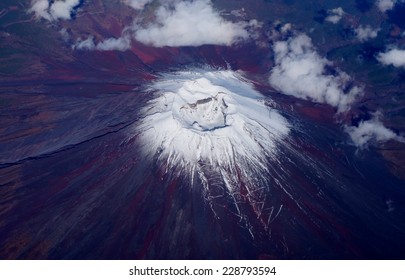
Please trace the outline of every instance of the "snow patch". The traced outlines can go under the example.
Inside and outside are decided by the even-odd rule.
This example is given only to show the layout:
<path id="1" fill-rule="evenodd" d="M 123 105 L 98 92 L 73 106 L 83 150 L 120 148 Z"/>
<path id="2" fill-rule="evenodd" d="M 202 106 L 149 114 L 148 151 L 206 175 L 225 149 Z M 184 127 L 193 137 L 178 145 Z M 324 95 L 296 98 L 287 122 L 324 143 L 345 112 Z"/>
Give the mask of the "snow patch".
<path id="1" fill-rule="evenodd" d="M 277 144 L 289 135 L 290 127 L 288 122 L 277 110 L 267 107 L 266 98 L 254 89 L 251 83 L 247 81 L 238 73 L 231 71 L 187 71 L 165 75 L 151 86 L 156 95 L 144 109 L 143 118 L 137 128 L 141 138 L 143 152 L 151 157 L 157 157 L 160 164 L 169 168 L 179 168 L 188 170 L 184 174 L 192 174 L 194 170 L 201 170 L 203 165 L 210 166 L 210 169 L 217 170 L 228 183 L 237 181 L 238 173 L 242 170 L 249 175 L 260 174 L 260 170 L 266 169 L 268 158 L 277 154 Z"/>

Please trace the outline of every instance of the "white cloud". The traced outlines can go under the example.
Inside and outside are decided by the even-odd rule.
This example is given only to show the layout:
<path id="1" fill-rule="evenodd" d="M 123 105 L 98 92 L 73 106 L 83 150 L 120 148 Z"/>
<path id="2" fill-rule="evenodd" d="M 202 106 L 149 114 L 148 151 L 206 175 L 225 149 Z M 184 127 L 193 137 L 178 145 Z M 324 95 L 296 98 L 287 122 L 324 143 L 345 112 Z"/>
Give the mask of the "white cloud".
<path id="1" fill-rule="evenodd" d="M 380 11 L 385 12 L 393 9 L 397 3 L 404 3 L 405 1 L 405 0 L 377 0 L 376 3 L 376 4 Z"/>
<path id="2" fill-rule="evenodd" d="M 157 9 L 155 15 L 155 22 L 144 27 L 134 24 L 135 39 L 140 42 L 158 47 L 169 46 L 175 47 L 184 46 L 199 46 L 207 44 L 226 45 L 231 45 L 241 39 L 245 39 L 249 37 L 245 23 L 233 23 L 222 18 L 219 12 L 215 11 L 210 0 L 196 0 L 191 2 L 187 1 L 183 1 L 172 4 L 165 4 Z"/>
<path id="3" fill-rule="evenodd" d="M 122 36 L 124 37 L 116 38 L 110 38 L 98 43 L 96 47 L 96 49 L 104 51 L 116 50 L 120 51 L 124 51 L 130 49 L 131 45 L 131 39 L 127 36 Z"/>
<path id="4" fill-rule="evenodd" d="M 376 38 L 380 29 L 378 28 L 374 29 L 370 26 L 369 25 L 365 26 L 360 25 L 359 27 L 354 30 L 355 33 L 358 40 L 359 40 L 362 42 L 364 42 L 370 39 Z"/>
<path id="5" fill-rule="evenodd" d="M 349 135 L 354 144 L 359 147 L 362 148 L 366 147 L 370 141 L 374 141 L 378 143 L 385 142 L 390 140 L 394 140 L 404 142 L 405 140 L 402 136 L 397 135 L 396 133 L 389 129 L 384 126 L 382 122 L 378 118 L 376 115 L 373 119 L 365 121 L 360 122 L 359 126 L 345 126 L 345 130 Z"/>
<path id="6" fill-rule="evenodd" d="M 49 4 L 48 0 L 33 0 L 31 3 L 31 7 L 29 11 L 35 13 L 36 17 L 39 18 L 44 18 L 48 20 L 50 20 L 52 19 L 48 11 L 49 9 Z"/>
<path id="7" fill-rule="evenodd" d="M 377 56 L 378 61 L 385 65 L 392 65 L 396 67 L 405 67 L 405 50 L 395 49 L 396 48 L 389 50 L 384 53 L 379 53 Z"/>
<path id="8" fill-rule="evenodd" d="M 71 15 L 75 8 L 80 4 L 80 0 L 58 0 L 54 1 L 44 0 L 31 0 L 31 7 L 28 11 L 35 13 L 37 18 L 43 18 L 49 21 L 52 21 L 62 19 L 71 19 Z"/>
<path id="9" fill-rule="evenodd" d="M 292 25 L 291 23 L 287 23 L 283 25 L 280 30 L 282 34 L 286 34 L 291 31 L 292 31 Z"/>
<path id="10" fill-rule="evenodd" d="M 131 7 L 136 10 L 141 10 L 145 7 L 144 6 L 152 2 L 154 0 L 122 0 L 122 2 L 123 2 Z"/>
<path id="11" fill-rule="evenodd" d="M 84 40 L 80 39 L 78 39 L 76 43 L 73 47 L 74 49 L 83 50 L 91 50 L 95 49 L 94 37 L 92 36 L 91 36 Z"/>
<path id="12" fill-rule="evenodd" d="M 325 19 L 325 20 L 334 24 L 337 24 L 342 18 L 345 12 L 344 11 L 341 7 L 339 7 L 334 9 L 328 10 L 328 15 Z"/>
<path id="13" fill-rule="evenodd" d="M 65 42 L 68 42 L 70 39 L 70 35 L 66 28 L 62 28 L 59 32 L 61 34 L 62 38 Z"/>
<path id="14" fill-rule="evenodd" d="M 376 4 L 380 11 L 385 12 L 389 10 L 393 9 L 393 8 L 397 2 L 397 0 L 377 0 Z"/>
<path id="15" fill-rule="evenodd" d="M 262 27 L 262 23 L 254 19 L 241 23 L 235 23 L 227 21 L 217 12 L 213 8 L 210 0 L 197 0 L 193 1 L 183 1 L 179 2 L 171 1 L 167 1 L 155 11 L 154 22 L 150 23 L 146 26 L 141 26 L 139 17 L 131 26 L 126 26 L 122 32 L 122 36 L 118 38 L 110 38 L 98 43 L 93 42 L 95 37 L 91 36 L 84 40 L 79 38 L 72 47 L 78 50 L 93 50 L 108 51 L 112 50 L 125 51 L 131 48 L 131 40 L 137 40 L 145 44 L 152 45 L 157 47 L 170 46 L 174 47 L 183 46 L 200 46 L 205 44 L 228 45 L 232 45 L 240 40 L 249 38 L 255 39 L 257 35 L 256 31 Z M 136 9 L 140 9 L 154 0 L 135 1 L 121 0 Z"/>
<path id="16" fill-rule="evenodd" d="M 55 1 L 50 7 L 50 13 L 54 19 L 70 19 L 71 17 L 71 13 L 73 12 L 73 8 L 79 4 L 81 0 L 67 0 L 63 1 Z"/>
<path id="17" fill-rule="evenodd" d="M 356 97 L 363 92 L 357 87 L 349 87 L 351 80 L 347 74 L 338 70 L 333 74 L 327 74 L 327 67 L 333 66 L 331 62 L 324 58 L 320 57 L 314 49 L 311 40 L 308 36 L 302 34 L 285 41 L 279 41 L 274 44 L 275 61 L 276 65 L 272 70 L 269 81 L 272 86 L 284 94 L 294 96 L 298 98 L 326 104 L 336 107 L 341 111 L 347 110 Z"/>
<path id="18" fill-rule="evenodd" d="M 131 48 L 131 40 L 129 36 L 125 35 L 124 36 L 117 38 L 109 38 L 102 41 L 96 44 L 95 44 L 93 35 L 84 40 L 79 39 L 73 46 L 74 49 L 81 50 L 92 50 L 109 51 L 116 50 L 121 51 L 125 51 Z"/>

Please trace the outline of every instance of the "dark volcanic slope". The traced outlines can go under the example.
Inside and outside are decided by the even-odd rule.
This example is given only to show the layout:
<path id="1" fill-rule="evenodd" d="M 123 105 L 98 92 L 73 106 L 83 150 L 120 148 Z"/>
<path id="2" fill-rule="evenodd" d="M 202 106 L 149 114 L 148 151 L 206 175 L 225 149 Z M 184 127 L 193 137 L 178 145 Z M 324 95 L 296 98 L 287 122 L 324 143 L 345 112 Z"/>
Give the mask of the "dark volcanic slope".
<path id="1" fill-rule="evenodd" d="M 118 116 L 124 118 L 123 123 L 107 126 L 102 122 L 113 114 L 108 110 L 96 113 L 93 121 L 86 115 L 89 110 L 94 112 L 107 101 L 114 108 L 111 97 L 98 97 L 92 106 L 78 100 L 77 107 L 88 105 L 91 109 L 76 113 L 76 117 L 83 121 L 93 135 L 39 155 L 33 155 L 9 164 L 3 164 L 1 170 L 1 258 L 100 259 L 169 258 L 402 258 L 405 245 L 403 238 L 405 206 L 405 193 L 400 181 L 392 177 L 385 168 L 381 158 L 371 152 L 360 157 L 353 155 L 353 151 L 335 143 L 342 141 L 336 133 L 321 126 L 314 128 L 304 122 L 302 128 L 305 134 L 295 133 L 292 143 L 302 154 L 293 154 L 284 148 L 280 166 L 272 166 L 271 171 L 275 179 L 284 180 L 280 186 L 274 181 L 268 187 L 268 196 L 264 201 L 268 216 L 262 218 L 271 220 L 269 231 L 265 230 L 261 220 L 256 218 L 249 202 L 242 199 L 238 206 L 250 222 L 251 228 L 246 228 L 239 218 L 233 200 L 226 196 L 213 200 L 211 206 L 203 199 L 202 184 L 190 185 L 189 181 L 168 173 L 140 157 L 132 124 L 136 117 L 137 104 L 143 101 L 138 93 L 114 95 L 114 100 L 122 100 L 135 111 L 127 110 L 121 104 Z M 76 133 L 71 128 L 61 137 L 71 139 Z M 291 177 L 283 178 L 285 168 Z M 132 115 L 134 119 L 124 120 L 126 115 Z M 42 146 L 51 146 L 51 140 Z M 214 188 L 211 192 L 223 192 Z M 38 144 L 31 147 L 42 147 Z"/>
<path id="2" fill-rule="evenodd" d="M 84 3 L 75 20 L 51 23 L 36 20 L 26 12 L 29 2 L 2 1 L 0 5 L 0 259 L 258 259 L 405 259 L 405 217 L 404 144 L 393 141 L 359 150 L 352 146 L 340 125 L 353 123 L 378 109 L 384 111 L 386 125 L 398 132 L 405 131 L 403 70 L 380 66 L 374 57 L 386 44 L 403 40 L 391 32 L 395 28 L 402 28 L 395 14 L 383 15 L 363 1 L 344 1 L 340 4 L 350 14 L 338 25 L 330 25 L 314 20 L 320 9 L 336 8 L 331 1 L 285 1 L 214 1 L 218 8 L 228 11 L 244 7 L 247 18 L 256 18 L 265 24 L 257 40 L 230 47 L 207 45 L 199 47 L 153 48 L 134 42 L 131 49 L 124 52 L 78 51 L 71 48 L 73 42 L 62 38 L 60 31 L 64 27 L 73 38 L 91 34 L 98 38 L 119 36 L 122 29 L 132 21 L 134 12 L 118 2 L 98 0 Z M 257 205 L 252 204 L 244 184 L 238 185 L 237 204 L 215 176 L 209 177 L 209 201 L 200 181 L 191 181 L 142 154 L 136 129 L 142 109 L 152 96 L 146 87 L 164 72 L 205 67 L 243 70 L 259 91 L 277 104 L 277 108 L 293 125 L 291 135 L 279 149 L 278 162 L 268 158 L 269 170 L 250 180 L 259 183 L 264 176 L 267 183 L 261 206 L 263 215 L 257 216 Z M 297 30 L 310 34 L 316 48 L 364 86 L 365 94 L 346 114 L 336 117 L 336 110 L 328 106 L 300 100 L 274 92 L 268 84 L 269 71 L 274 63 L 269 31 L 276 28 L 275 20 L 294 23 Z M 382 28 L 380 41 L 364 45 L 351 38 L 346 28 L 359 24 L 365 15 Z"/>

